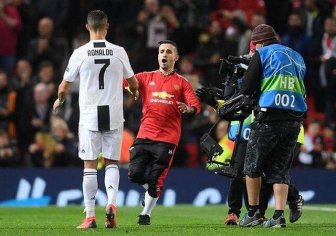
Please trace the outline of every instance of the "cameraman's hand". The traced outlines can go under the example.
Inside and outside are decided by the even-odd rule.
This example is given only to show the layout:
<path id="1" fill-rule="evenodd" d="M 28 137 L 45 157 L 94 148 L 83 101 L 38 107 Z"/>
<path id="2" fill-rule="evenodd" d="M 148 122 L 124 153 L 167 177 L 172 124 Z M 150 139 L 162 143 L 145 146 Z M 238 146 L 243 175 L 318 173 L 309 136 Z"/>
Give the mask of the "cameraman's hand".
<path id="1" fill-rule="evenodd" d="M 209 105 L 214 108 L 218 107 L 217 106 L 217 102 L 214 97 L 214 96 L 210 94 L 207 88 L 200 88 L 195 91 L 196 95 L 199 99 L 200 101 L 205 103 Z"/>
<path id="2" fill-rule="evenodd" d="M 224 100 L 223 94 L 224 96 L 224 91 L 222 89 L 216 88 L 215 87 L 210 89 L 209 88 L 209 92 L 215 99 L 216 100 Z"/>

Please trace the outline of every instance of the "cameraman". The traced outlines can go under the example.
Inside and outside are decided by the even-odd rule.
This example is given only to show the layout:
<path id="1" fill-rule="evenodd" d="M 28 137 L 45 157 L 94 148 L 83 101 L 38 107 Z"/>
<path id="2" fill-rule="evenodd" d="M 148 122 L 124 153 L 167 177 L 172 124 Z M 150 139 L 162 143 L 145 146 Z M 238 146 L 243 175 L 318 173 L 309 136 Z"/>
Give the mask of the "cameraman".
<path id="1" fill-rule="evenodd" d="M 244 172 L 246 175 L 246 183 L 250 208 L 239 224 L 244 227 L 259 225 L 263 223 L 263 219 L 259 211 L 259 194 L 261 186 L 261 176 L 264 171 L 266 178 L 266 182 L 272 184 L 275 198 L 275 211 L 272 218 L 267 221 L 262 225 L 265 227 L 285 227 L 284 210 L 287 198 L 289 179 L 289 169 L 292 159 L 292 155 L 307 107 L 305 100 L 305 90 L 303 82 L 305 71 L 305 65 L 301 55 L 289 48 L 279 44 L 274 30 L 271 26 L 264 24 L 260 24 L 253 30 L 251 38 L 252 43 L 256 45 L 257 51 L 253 56 L 245 75 L 245 79 L 240 93 L 246 95 L 251 95 L 257 92 L 258 104 L 255 113 L 255 120 L 251 126 L 251 133 L 247 148 L 244 166 Z"/>
<path id="2" fill-rule="evenodd" d="M 238 171 L 238 175 L 240 178 L 231 179 L 228 196 L 228 201 L 229 211 L 224 223 L 228 225 L 234 225 L 238 224 L 239 218 L 241 211 L 243 196 L 245 204 L 248 210 L 248 199 L 246 190 L 245 181 L 241 177 L 243 174 L 243 169 L 246 151 L 247 143 L 249 137 L 251 120 L 251 115 L 244 120 L 240 138 L 237 144 L 237 151 L 232 164 L 233 168 Z M 295 222 L 300 218 L 302 209 L 303 201 L 302 197 L 294 186 L 291 183 L 289 187 L 288 201 L 290 209 L 290 221 Z M 224 101 L 222 100 L 216 100 L 218 96 L 215 96 L 209 93 L 209 89 L 202 88 L 195 91 L 200 100 L 215 108 L 219 109 L 222 105 Z M 263 181 L 261 190 L 260 209 L 261 215 L 264 219 L 264 215 L 267 208 L 268 202 L 273 192 L 272 186 Z M 229 139 L 236 142 L 238 131 L 238 121 L 231 121 L 229 128 Z M 224 91 L 224 98 L 226 99 L 232 97 L 238 89 L 231 86 L 225 86 Z M 254 44 L 250 43 L 250 57 L 254 54 L 256 49 Z M 297 148 L 299 148 L 302 141 L 299 136 Z M 303 135 L 303 126 L 302 128 L 302 137 Z M 219 161 L 217 157 L 215 161 Z"/>

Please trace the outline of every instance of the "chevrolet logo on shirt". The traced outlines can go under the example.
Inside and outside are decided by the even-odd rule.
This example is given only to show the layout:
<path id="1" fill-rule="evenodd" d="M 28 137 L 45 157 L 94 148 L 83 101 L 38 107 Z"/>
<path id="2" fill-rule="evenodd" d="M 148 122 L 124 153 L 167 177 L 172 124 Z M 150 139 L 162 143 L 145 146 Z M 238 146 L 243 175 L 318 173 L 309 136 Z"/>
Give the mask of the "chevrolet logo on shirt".
<path id="1" fill-rule="evenodd" d="M 172 98 L 175 96 L 173 95 L 172 95 L 164 91 L 160 92 L 152 92 L 152 97 L 157 97 L 163 99 Z"/>

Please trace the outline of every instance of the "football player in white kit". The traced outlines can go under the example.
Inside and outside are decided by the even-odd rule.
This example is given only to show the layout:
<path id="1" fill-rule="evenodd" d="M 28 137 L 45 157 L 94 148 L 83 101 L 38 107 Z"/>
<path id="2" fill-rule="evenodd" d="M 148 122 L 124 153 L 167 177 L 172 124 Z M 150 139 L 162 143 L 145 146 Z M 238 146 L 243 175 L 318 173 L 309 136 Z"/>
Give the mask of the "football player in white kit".
<path id="1" fill-rule="evenodd" d="M 137 99 L 138 89 L 138 83 L 135 77 L 124 48 L 113 44 L 105 40 L 109 26 L 107 16 L 103 11 L 95 10 L 88 14 L 86 27 L 90 34 L 90 42 L 75 50 L 72 55 L 65 71 L 63 79 L 58 88 L 58 99 L 54 102 L 53 110 L 56 111 L 64 102 L 71 84 L 78 77 L 80 81 L 79 98 L 80 115 L 79 124 L 79 156 L 84 162 L 83 185 L 83 191 L 86 217 L 83 221 L 77 228 L 96 228 L 95 211 L 95 196 L 98 188 L 97 179 L 97 163 L 98 156 L 101 152 L 104 158 L 105 168 L 105 185 L 108 198 L 108 203 L 106 209 L 106 213 L 105 228 L 116 228 L 116 200 L 119 183 L 119 175 L 118 162 L 120 158 L 122 135 L 124 118 L 123 117 L 123 79 L 127 79 L 129 85 L 129 89 Z"/>

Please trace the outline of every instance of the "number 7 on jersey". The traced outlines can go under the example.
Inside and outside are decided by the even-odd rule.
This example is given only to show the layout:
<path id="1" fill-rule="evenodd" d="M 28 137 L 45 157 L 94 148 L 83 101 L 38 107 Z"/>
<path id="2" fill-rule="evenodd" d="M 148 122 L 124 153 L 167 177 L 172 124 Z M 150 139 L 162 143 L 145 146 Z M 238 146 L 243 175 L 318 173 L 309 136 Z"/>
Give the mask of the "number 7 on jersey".
<path id="1" fill-rule="evenodd" d="M 103 66 L 100 71 L 99 74 L 99 89 L 104 89 L 104 75 L 107 68 L 110 64 L 110 59 L 95 59 L 94 62 L 96 64 L 103 64 Z"/>

